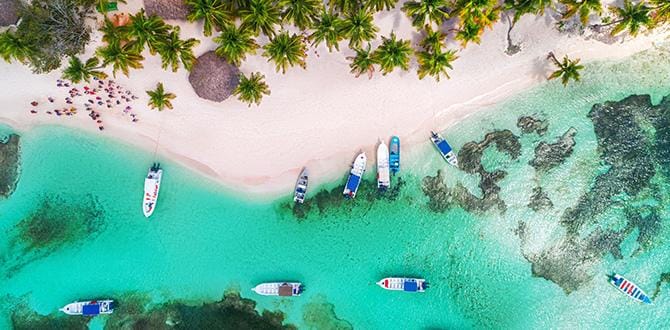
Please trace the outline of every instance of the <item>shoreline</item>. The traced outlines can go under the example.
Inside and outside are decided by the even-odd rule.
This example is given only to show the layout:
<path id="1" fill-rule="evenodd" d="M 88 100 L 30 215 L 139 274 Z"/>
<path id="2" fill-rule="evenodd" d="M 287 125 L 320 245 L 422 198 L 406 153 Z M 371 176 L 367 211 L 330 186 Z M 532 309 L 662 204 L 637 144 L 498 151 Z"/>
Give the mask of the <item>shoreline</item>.
<path id="1" fill-rule="evenodd" d="M 104 114 L 105 131 L 100 133 L 84 114 L 68 118 L 47 117 L 43 114 L 33 115 L 28 112 L 30 100 L 51 95 L 57 91 L 54 84 L 61 74 L 34 75 L 20 64 L 0 64 L 0 74 L 12 78 L 0 80 L 0 87 L 13 93 L 0 96 L 0 101 L 6 108 L 0 120 L 20 132 L 42 125 L 54 125 L 78 129 L 89 134 L 101 134 L 150 152 L 156 149 L 158 154 L 221 184 L 228 190 L 256 199 L 272 199 L 291 194 L 298 173 L 304 165 L 310 168 L 312 190 L 344 176 L 358 149 L 374 155 L 377 139 L 400 136 L 404 164 L 410 162 L 414 150 L 428 143 L 426 135 L 429 130 L 443 130 L 545 82 L 551 64 L 544 58 L 549 51 L 581 58 L 583 63 L 621 59 L 653 47 L 655 42 L 666 39 L 663 31 L 637 37 L 622 44 L 609 44 L 558 33 L 547 19 L 527 16 L 521 19 L 512 32 L 512 38 L 523 47 L 521 52 L 512 56 L 505 55 L 507 24 L 499 22 L 482 37 L 481 45 L 473 44 L 460 52 L 449 80 L 436 82 L 431 78 L 417 79 L 414 59 L 409 72 L 394 72 L 386 76 L 376 73 L 371 81 L 364 77 L 356 78 L 351 74 L 345 57 L 352 53 L 343 43 L 341 52 L 329 53 L 323 44 L 317 48 L 319 59 L 310 47 L 306 70 L 292 68 L 284 75 L 275 73 L 273 65 L 258 55 L 251 56 L 240 68 L 243 73 L 260 71 L 265 75 L 272 92 L 259 107 L 249 108 L 232 97 L 220 104 L 197 98 L 188 81 L 188 73 L 182 70 L 176 73 L 162 71 L 159 59 L 145 52 L 144 69 L 131 71 L 130 78 L 118 75 L 114 80 L 140 97 L 133 106 L 141 121 L 135 124 L 118 114 Z M 398 37 L 417 42 L 418 36 L 405 16 L 398 10 L 376 14 L 381 35 L 388 35 L 393 28 Z M 164 81 L 167 90 L 176 93 L 175 109 L 159 112 L 147 109 L 145 91 Z M 203 41 L 195 50 L 198 56 L 216 47 L 210 38 L 203 37 L 201 24 L 181 23 L 182 36 L 195 37 Z M 87 58 L 100 43 L 99 32 L 95 32 L 83 58 Z M 124 9 L 134 13 L 136 5 L 127 5 Z M 367 168 L 375 166 L 372 160 Z M 457 47 L 450 41 L 451 49 Z"/>

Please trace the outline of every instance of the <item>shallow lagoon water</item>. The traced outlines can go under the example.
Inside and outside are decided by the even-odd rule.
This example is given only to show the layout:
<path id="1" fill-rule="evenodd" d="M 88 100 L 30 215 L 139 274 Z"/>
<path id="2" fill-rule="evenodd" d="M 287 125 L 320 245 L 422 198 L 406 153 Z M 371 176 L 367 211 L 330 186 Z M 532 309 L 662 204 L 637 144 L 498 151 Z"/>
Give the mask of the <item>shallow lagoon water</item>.
<path id="1" fill-rule="evenodd" d="M 599 157 L 593 123 L 586 115 L 596 103 L 621 100 L 632 94 L 650 94 L 655 104 L 670 91 L 670 58 L 664 49 L 646 52 L 620 62 L 588 64 L 582 81 L 566 88 L 552 81 L 474 116 L 443 132 L 457 151 L 468 141 L 480 142 L 488 131 L 510 129 L 519 139 L 522 154 L 516 159 L 492 147 L 485 150 L 481 161 L 486 171 L 503 170 L 508 174 L 497 183 L 505 211 L 468 212 L 454 204 L 437 213 L 427 207 L 429 199 L 421 188 L 422 179 L 441 169 L 447 186 L 452 189 L 458 182 L 480 198 L 479 177 L 447 166 L 426 142 L 413 161 L 403 163 L 401 177 L 406 183 L 395 200 L 359 198 L 353 202 L 339 199 L 339 192 L 319 209 L 315 202 L 305 218 L 296 218 L 288 206 L 289 195 L 272 202 L 245 199 L 181 167 L 164 161 L 165 175 L 157 210 L 148 222 L 140 211 L 142 179 L 154 155 L 95 136 L 56 127 L 41 127 L 21 135 L 21 176 L 16 190 L 8 199 L 0 201 L 0 232 L 0 328 L 11 328 L 11 311 L 25 307 L 45 316 L 69 301 L 91 297 L 122 297 L 132 292 L 148 296 L 154 304 L 177 299 L 194 305 L 221 299 L 226 290 L 239 290 L 242 296 L 256 300 L 258 310 L 280 310 L 286 314 L 286 322 L 304 328 L 352 327 L 362 329 L 525 328 L 665 328 L 670 307 L 670 284 L 662 283 L 653 306 L 641 306 L 622 295 L 607 283 L 606 275 L 615 271 L 624 274 L 652 295 L 662 273 L 670 272 L 667 177 L 656 175 L 651 201 L 663 220 L 648 246 L 640 250 L 635 230 L 621 241 L 622 259 L 605 252 L 587 266 L 590 277 L 569 294 L 556 283 L 533 275 L 530 259 L 566 236 L 559 222 L 565 211 L 590 189 L 597 175 L 609 170 Z M 79 232 L 40 247 L 28 247 L 17 224 L 33 214 L 48 199 L 68 211 L 94 207 L 100 215 L 91 231 Z M 576 129 L 574 152 L 554 169 L 539 173 L 528 164 L 539 141 L 553 143 L 572 126 Z M 256 283 L 279 279 L 300 280 L 306 284 L 306 294 L 294 300 L 255 296 L 250 290 Z M 406 294 L 383 291 L 374 284 L 378 278 L 401 274 L 426 277 L 431 285 L 425 294 Z M 613 201 L 596 223 L 601 228 L 624 227 L 627 220 L 624 210 L 638 208 L 641 197 L 625 203 Z M 529 115 L 548 121 L 548 130 L 544 135 L 522 134 L 516 124 L 519 117 Z M 554 206 L 536 213 L 527 206 L 535 186 L 541 186 Z M 104 327 L 105 316 L 89 324 L 93 328 Z M 57 214 L 49 218 L 69 223 Z M 368 171 L 366 176 L 372 180 L 375 171 Z M 592 227 L 580 233 L 587 237 Z M 312 187 L 311 196 L 319 189 Z"/>

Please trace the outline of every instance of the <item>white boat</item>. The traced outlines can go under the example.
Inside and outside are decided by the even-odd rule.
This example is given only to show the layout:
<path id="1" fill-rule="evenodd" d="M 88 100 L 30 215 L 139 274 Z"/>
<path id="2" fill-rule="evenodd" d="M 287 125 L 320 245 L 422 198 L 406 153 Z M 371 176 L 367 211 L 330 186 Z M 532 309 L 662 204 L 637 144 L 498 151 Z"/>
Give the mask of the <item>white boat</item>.
<path id="1" fill-rule="evenodd" d="M 148 218 L 154 212 L 159 192 L 161 182 L 162 174 L 162 170 L 159 163 L 154 163 L 150 169 L 145 180 L 144 188 L 143 207 L 143 211 L 144 215 Z"/>
<path id="2" fill-rule="evenodd" d="M 303 168 L 297 180 L 294 191 L 294 202 L 298 203 L 302 203 L 304 202 L 308 184 L 308 173 L 307 168 Z"/>
<path id="3" fill-rule="evenodd" d="M 380 141 L 377 151 L 377 184 L 378 190 L 383 191 L 389 188 L 390 184 L 390 177 L 389 154 L 389 149 L 383 141 Z"/>
<path id="4" fill-rule="evenodd" d="M 617 289 L 625 294 L 629 297 L 639 302 L 646 304 L 652 304 L 650 298 L 635 284 L 626 279 L 622 276 L 618 274 L 614 274 L 610 279 L 610 283 L 616 287 Z"/>
<path id="5" fill-rule="evenodd" d="M 365 152 L 361 152 L 356 158 L 352 166 L 343 194 L 347 198 L 355 198 L 356 194 L 366 167 L 367 160 Z"/>
<path id="6" fill-rule="evenodd" d="M 454 166 L 458 167 L 457 157 L 452 148 L 444 138 L 440 134 L 431 131 L 431 135 L 430 139 L 445 160 L 450 164 Z"/>
<path id="7" fill-rule="evenodd" d="M 300 296 L 303 290 L 301 283 L 297 282 L 271 282 L 267 283 L 263 283 L 259 284 L 251 290 L 260 295 L 269 296 Z"/>
<path id="8" fill-rule="evenodd" d="M 428 285 L 425 279 L 414 278 L 394 277 L 387 277 L 389 278 L 384 278 L 377 282 L 379 286 L 386 290 L 396 291 L 413 292 L 424 292 Z"/>
<path id="9" fill-rule="evenodd" d="M 69 315 L 74 315 L 95 316 L 101 314 L 112 314 L 114 309 L 114 300 L 93 300 L 91 301 L 87 301 L 75 302 L 68 304 L 58 310 Z"/>

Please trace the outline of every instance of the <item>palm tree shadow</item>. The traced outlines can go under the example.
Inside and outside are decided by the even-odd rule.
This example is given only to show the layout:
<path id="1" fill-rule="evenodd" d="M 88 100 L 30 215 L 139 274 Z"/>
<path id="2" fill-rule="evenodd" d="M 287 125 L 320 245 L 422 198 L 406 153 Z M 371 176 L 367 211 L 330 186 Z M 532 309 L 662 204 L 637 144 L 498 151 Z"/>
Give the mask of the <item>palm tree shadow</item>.
<path id="1" fill-rule="evenodd" d="M 536 81 L 546 80 L 553 68 L 552 63 L 548 60 L 547 60 L 545 54 L 534 59 L 532 75 L 533 79 L 538 80 Z"/>

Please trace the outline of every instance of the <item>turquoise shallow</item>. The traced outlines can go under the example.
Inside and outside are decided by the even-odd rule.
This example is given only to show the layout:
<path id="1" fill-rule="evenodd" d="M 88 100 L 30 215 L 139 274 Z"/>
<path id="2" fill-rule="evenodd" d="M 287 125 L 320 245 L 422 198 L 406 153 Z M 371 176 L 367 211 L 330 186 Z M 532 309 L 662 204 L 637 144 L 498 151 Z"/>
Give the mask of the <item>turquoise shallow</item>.
<path id="1" fill-rule="evenodd" d="M 653 125 L 667 118 L 668 111 L 645 116 L 644 105 L 637 105 L 629 123 L 599 131 L 589 114 L 594 104 L 622 100 L 631 94 L 649 94 L 654 105 L 670 92 L 670 57 L 665 50 L 654 50 L 617 62 L 588 64 L 582 81 L 565 88 L 555 81 L 540 86 L 442 132 L 458 152 L 470 141 L 481 142 L 487 132 L 510 130 L 511 149 L 488 147 L 481 154 L 481 174 L 449 167 L 426 141 L 415 160 L 403 163 L 400 177 L 404 183 L 395 195 L 382 197 L 362 193 L 354 202 L 341 200 L 337 181 L 328 187 L 311 187 L 308 211 L 295 213 L 289 206 L 290 194 L 273 201 L 243 200 L 204 178 L 167 161 L 157 209 L 149 222 L 143 217 L 140 206 L 144 176 L 153 159 L 151 153 L 119 145 L 105 139 L 57 127 L 38 128 L 21 135 L 21 175 L 15 192 L 0 203 L 0 328 L 11 328 L 22 322 L 18 309 L 57 318 L 57 309 L 68 302 L 89 297 L 115 297 L 121 301 L 131 293 L 145 297 L 147 306 L 175 300 L 195 306 L 220 299 L 228 289 L 256 301 L 258 310 L 279 310 L 285 314 L 286 322 L 301 328 L 326 329 L 355 327 L 360 329 L 569 328 L 667 328 L 670 305 L 670 250 L 668 166 L 661 157 L 633 158 L 614 164 L 619 148 L 610 155 L 598 142 L 616 145 L 618 139 L 601 134 L 629 134 L 622 127 L 634 124 L 641 149 L 648 155 L 669 153 L 662 128 Z M 541 171 L 530 165 L 540 142 L 554 143 L 573 127 L 575 148 Z M 280 279 L 299 280 L 306 284 L 306 292 L 300 298 L 288 299 L 255 296 L 250 290 L 256 283 Z M 395 275 L 422 276 L 431 286 L 423 295 L 383 291 L 374 284 L 380 278 Z M 654 297 L 652 306 L 637 304 L 607 283 L 607 274 L 621 273 Z M 637 166 L 651 169 L 649 178 L 633 191 L 626 181 L 606 181 L 608 177 Z M 516 123 L 521 116 L 533 116 L 547 124 L 546 134 L 523 133 Z M 534 210 L 528 204 L 536 187 L 540 187 L 551 204 Z M 504 171 L 488 193 L 480 189 L 480 175 Z M 98 317 L 88 326 L 102 329 L 109 317 Z M 605 126 L 618 123 L 602 119 Z"/>

